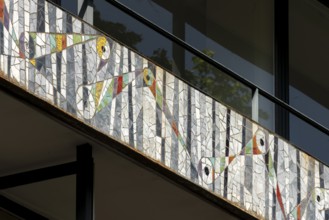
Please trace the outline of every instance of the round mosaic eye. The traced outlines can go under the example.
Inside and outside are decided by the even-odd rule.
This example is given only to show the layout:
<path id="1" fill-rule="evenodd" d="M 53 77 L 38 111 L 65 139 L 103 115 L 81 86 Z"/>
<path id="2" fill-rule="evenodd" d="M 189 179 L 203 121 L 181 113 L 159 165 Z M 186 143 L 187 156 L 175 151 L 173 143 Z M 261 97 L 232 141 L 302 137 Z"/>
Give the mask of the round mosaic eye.
<path id="1" fill-rule="evenodd" d="M 199 175 L 202 179 L 204 183 L 209 184 L 213 183 L 215 175 L 214 167 L 210 159 L 205 157 L 203 157 L 199 162 L 198 169 Z"/>
<path id="2" fill-rule="evenodd" d="M 256 132 L 255 136 L 256 140 L 256 144 L 258 148 L 261 152 L 261 153 L 265 153 L 266 151 L 266 136 L 264 131 L 263 130 L 259 130 L 257 131 Z"/>
<path id="3" fill-rule="evenodd" d="M 143 71 L 143 75 L 145 84 L 146 86 L 150 86 L 152 85 L 154 80 L 154 76 L 151 70 L 147 68 L 146 67 Z"/>
<path id="4" fill-rule="evenodd" d="M 110 47 L 108 42 L 106 38 L 104 37 L 98 37 L 97 39 L 97 43 L 96 48 L 97 46 L 97 52 L 100 58 L 105 60 L 109 58 L 110 56 Z"/>
<path id="5" fill-rule="evenodd" d="M 210 172 L 208 167 L 206 167 L 208 166 L 204 167 L 204 171 L 207 176 L 208 176 Z"/>
<path id="6" fill-rule="evenodd" d="M 323 210 L 325 207 L 325 194 L 324 190 L 320 188 L 316 188 L 314 191 L 314 201 L 315 205 L 318 210 Z"/>

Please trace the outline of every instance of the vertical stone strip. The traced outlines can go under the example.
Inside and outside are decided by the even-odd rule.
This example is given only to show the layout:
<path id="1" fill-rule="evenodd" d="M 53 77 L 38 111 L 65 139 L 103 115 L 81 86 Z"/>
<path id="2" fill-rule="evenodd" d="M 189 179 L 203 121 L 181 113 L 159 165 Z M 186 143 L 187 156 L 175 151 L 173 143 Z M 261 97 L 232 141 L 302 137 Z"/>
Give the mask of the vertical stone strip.
<path id="1" fill-rule="evenodd" d="M 75 66 L 75 64 L 74 47 L 70 47 L 65 50 L 67 50 L 66 54 L 67 62 L 66 64 L 67 68 L 66 88 L 67 94 L 67 111 L 72 114 L 76 116 L 76 105 L 77 107 L 76 100 L 76 89 L 77 89 L 75 77 L 76 77 Z M 63 22 L 66 20 L 66 33 L 72 33 L 72 17 L 68 14 L 65 15 L 66 19 L 64 19 Z M 63 38 L 67 39 L 67 35 L 63 35 Z M 65 26 L 64 24 L 62 25 Z"/>
<path id="2" fill-rule="evenodd" d="M 67 67 L 68 69 L 67 62 L 67 50 L 62 50 L 61 53 L 61 72 L 60 70 L 61 78 L 61 94 L 63 95 L 62 100 L 60 100 L 61 106 L 62 104 L 62 110 L 63 108 L 66 112 L 71 107 L 69 103 L 70 98 L 67 96 L 70 95 L 70 91 L 68 91 L 68 76 Z M 65 33 L 66 31 L 66 12 L 57 9 L 58 15 L 56 19 L 57 23 L 56 29 L 57 27 L 57 33 Z"/>
<path id="3" fill-rule="evenodd" d="M 61 70 L 62 54 L 63 53 L 60 52 L 56 53 L 56 85 L 57 91 L 61 92 Z M 63 97 L 59 97 L 59 99 L 57 99 L 61 102 L 60 103 L 57 103 L 59 107 L 62 107 L 61 103 L 62 98 Z"/>
<path id="4" fill-rule="evenodd" d="M 49 28 L 49 32 L 51 33 L 55 33 L 56 31 L 56 8 L 53 4 L 49 3 L 48 4 L 48 12 Z"/>
<path id="5" fill-rule="evenodd" d="M 270 165 L 269 161 L 270 155 L 269 136 L 269 135 L 266 131 L 266 135 L 265 140 L 266 138 L 265 144 L 265 148 L 267 151 L 264 157 L 265 157 L 265 167 L 266 165 L 265 174 L 265 219 L 269 219 L 270 206 L 269 193 L 270 189 L 274 188 L 271 185 L 270 187 L 269 175 Z"/>
<path id="6" fill-rule="evenodd" d="M 119 139 L 120 141 L 121 137 L 122 111 L 122 97 L 120 93 L 119 95 L 119 89 L 117 88 L 122 87 L 118 84 L 122 83 L 117 80 L 115 80 L 113 90 L 113 97 L 116 97 L 111 101 L 114 102 L 115 102 L 114 121 L 113 130 L 113 136 Z M 119 63 L 119 67 L 117 70 L 117 75 L 122 75 L 123 61 L 123 47 L 120 46 L 118 49 L 120 49 Z"/>
<path id="7" fill-rule="evenodd" d="M 45 0 L 38 0 L 37 3 L 37 32 L 45 32 Z"/>
<path id="8" fill-rule="evenodd" d="M 328 189 L 329 187 L 329 167 L 324 165 L 320 163 L 321 164 L 320 171 L 321 175 L 320 176 L 321 179 L 320 184 L 323 184 L 323 188 Z M 324 215 L 325 219 L 329 219 L 329 209 L 326 209 Z M 328 201 L 329 199 L 328 197 L 326 201 Z"/>
<path id="9" fill-rule="evenodd" d="M 307 181 L 307 195 L 311 195 L 311 192 L 312 194 L 315 187 L 315 174 L 314 170 L 315 166 L 315 162 L 314 159 L 309 156 L 307 156 L 308 164 L 307 171 L 309 171 L 305 174 L 308 176 Z M 311 203 L 313 203 L 313 204 L 308 205 L 306 211 L 306 219 L 316 219 L 316 207 L 314 203 L 315 202 L 316 199 L 315 198 L 311 198 Z"/>
<path id="10" fill-rule="evenodd" d="M 274 150 L 273 148 L 274 152 L 274 169 L 277 176 L 278 179 L 277 165 L 278 166 L 277 164 L 278 160 L 278 138 L 276 137 L 274 137 Z M 272 201 L 273 199 L 272 215 L 272 219 L 276 219 L 276 215 L 277 209 L 280 209 L 280 207 L 277 202 L 276 197 L 276 193 L 274 189 L 273 188 Z"/>
<path id="11" fill-rule="evenodd" d="M 133 100 L 132 102 L 133 97 L 132 92 L 133 88 L 132 87 L 132 83 L 129 83 L 128 90 L 128 117 L 129 135 L 129 145 L 133 147 L 135 147 L 134 140 L 134 117 L 133 112 L 134 114 L 133 104 Z M 132 72 L 132 64 L 131 51 L 128 51 L 128 72 Z"/>
<path id="12" fill-rule="evenodd" d="M 140 77 L 136 77 L 136 103 L 135 114 L 137 118 L 136 119 L 136 142 L 137 148 L 141 153 L 143 150 L 143 111 L 144 113 L 142 102 L 143 104 L 143 72 L 143 62 L 141 57 L 137 56 L 136 57 L 136 66 L 137 72 L 141 73 L 140 74 Z"/>
<path id="13" fill-rule="evenodd" d="M 177 135 L 172 130 L 172 143 L 171 158 L 171 162 L 170 167 L 173 169 L 178 171 L 178 167 L 179 151 L 179 145 Z M 178 89 L 179 84 L 178 80 L 175 76 L 174 80 L 173 103 L 172 120 L 177 123 L 178 122 L 179 108 L 179 93 L 178 95 L 179 87 Z"/>
<path id="14" fill-rule="evenodd" d="M 28 10 L 27 8 L 29 15 L 29 27 L 27 31 L 32 32 L 36 32 L 37 12 L 37 5 L 35 1 L 31 0 L 29 1 L 30 3 Z M 29 62 L 28 65 L 28 90 L 33 93 L 35 90 L 35 69 L 33 65 Z M 30 34 L 28 37 L 29 39 L 29 59 L 33 58 L 34 54 L 33 55 L 34 49 L 34 39 L 33 39 Z"/>
<path id="15" fill-rule="evenodd" d="M 212 155 L 211 155 L 214 159 L 216 156 L 216 144 L 217 146 L 216 139 L 216 130 L 217 132 L 216 125 L 216 103 L 214 99 L 212 101 Z M 215 191 L 215 181 L 213 181 L 212 186 L 212 191 Z"/>
<path id="16" fill-rule="evenodd" d="M 66 21 L 67 21 L 66 29 L 66 33 L 70 34 L 73 33 L 72 20 L 72 16 L 70 14 L 66 14 L 67 16 L 65 17 L 67 17 Z"/>
<path id="17" fill-rule="evenodd" d="M 51 55 L 51 64 L 53 68 L 51 69 L 52 71 L 53 79 L 52 83 L 53 87 L 53 96 L 54 104 L 57 106 L 59 106 L 58 99 L 59 99 L 58 94 L 58 90 L 59 92 L 57 85 L 58 82 L 57 77 L 57 67 L 56 69 L 57 61 L 57 54 L 55 53 Z M 49 32 L 51 33 L 55 33 L 56 31 L 56 10 L 55 6 L 50 3 L 47 3 L 47 8 L 48 14 L 46 15 L 47 17 L 49 28 Z M 54 70 L 55 68 L 55 72 Z"/>
<path id="18" fill-rule="evenodd" d="M 245 186 L 244 183 L 246 176 L 251 175 L 250 173 L 246 174 L 246 170 L 247 168 L 245 165 L 243 169 L 243 167 L 241 167 L 241 174 L 242 176 L 240 184 L 240 205 L 243 206 L 244 204 L 244 197 L 245 189 L 244 191 Z M 241 140 L 242 147 L 243 149 L 246 145 L 246 129 L 247 123 L 245 118 L 243 118 L 242 121 L 242 142 Z M 246 156 L 245 159 L 246 161 Z"/>
<path id="19" fill-rule="evenodd" d="M 231 110 L 229 109 L 227 109 L 226 127 L 226 139 L 225 148 L 225 157 L 229 157 L 230 137 L 230 133 L 231 125 L 230 121 L 231 117 Z M 223 194 L 224 198 L 227 198 L 228 184 L 228 169 L 225 169 L 224 174 L 224 190 Z"/>
<path id="20" fill-rule="evenodd" d="M 155 90 L 156 96 L 154 97 L 156 101 L 156 109 L 155 107 L 156 113 L 156 130 L 155 149 L 155 155 L 157 160 L 162 161 L 163 157 L 162 152 L 163 154 L 163 150 L 162 148 L 164 147 L 162 135 L 162 123 L 164 118 L 165 120 L 165 116 L 163 115 L 163 111 L 164 105 L 162 93 L 163 85 L 163 79 L 164 73 L 163 75 L 164 70 L 156 66 L 156 77 L 157 75 L 156 82 L 156 86 Z"/>
<path id="21" fill-rule="evenodd" d="M 300 151 L 298 150 L 296 150 L 296 160 L 297 176 L 297 196 L 296 194 L 297 198 L 297 204 L 300 204 L 301 202 L 301 184 L 302 178 L 301 180 L 301 175 L 300 164 L 301 166 L 300 159 Z"/>
<path id="22" fill-rule="evenodd" d="M 25 47 L 24 43 L 25 45 L 26 38 L 25 34 L 27 34 L 27 32 L 25 29 L 25 15 L 24 11 L 25 7 L 25 3 L 24 0 L 20 0 L 22 1 L 18 1 L 18 11 L 15 13 L 18 13 L 18 36 L 19 45 L 24 45 L 24 50 L 22 50 L 20 49 L 21 56 L 25 57 L 25 51 L 26 51 Z M 28 78 L 26 70 L 26 61 L 25 59 L 21 59 L 20 62 L 20 77 L 19 75 L 21 85 L 27 86 L 27 81 Z"/>
<path id="23" fill-rule="evenodd" d="M 2 56 L 4 53 L 4 27 L 2 22 L 0 22 L 0 52 Z M 1 61 L 0 63 L 0 67 L 3 69 L 3 65 Z"/>
<path id="24" fill-rule="evenodd" d="M 8 55 L 9 55 L 7 59 L 7 72 L 10 79 L 12 77 L 11 68 L 11 56 L 13 55 L 12 48 L 12 44 L 13 38 L 12 40 L 11 32 L 10 34 L 8 30 L 9 35 L 8 38 Z M 10 1 L 9 7 L 8 11 L 9 9 L 9 19 L 8 17 L 9 22 L 9 26 L 11 25 L 11 21 L 13 18 L 13 10 L 14 6 L 13 1 Z"/>
<path id="25" fill-rule="evenodd" d="M 162 137 L 161 148 L 161 162 L 164 164 L 166 164 L 166 160 L 165 162 L 166 156 L 166 144 L 165 135 L 165 131 L 162 130 L 161 137 Z M 166 77 L 167 76 L 166 71 L 163 71 L 163 75 L 162 92 L 162 96 L 163 94 L 162 101 L 162 102 L 163 107 L 165 102 L 166 104 L 166 86 L 167 82 Z M 163 120 L 160 121 L 165 124 L 165 121 Z M 163 126 L 165 125 L 160 125 Z M 160 118 L 162 119 L 162 117 Z"/>
<path id="26" fill-rule="evenodd" d="M 217 102 L 216 103 L 216 126 L 215 124 L 216 132 L 216 138 L 215 136 L 216 142 L 215 157 L 218 158 L 225 158 L 225 152 L 226 146 L 225 148 L 226 140 L 226 123 L 227 111 L 226 107 Z M 221 173 L 218 177 L 215 182 L 215 193 L 218 193 L 219 195 L 223 195 L 223 184 L 224 180 L 223 173 Z"/>
<path id="27" fill-rule="evenodd" d="M 191 175 L 193 175 L 193 179 L 191 180 L 196 181 L 197 179 L 197 171 L 195 167 L 201 157 L 201 130 L 200 132 L 201 126 L 201 115 L 200 110 L 201 112 L 200 101 L 200 93 L 198 90 L 191 88 L 191 133 L 192 131 L 191 138 L 190 154 L 191 156 Z"/>
<path id="28" fill-rule="evenodd" d="M 324 179 L 324 166 L 320 161 L 319 163 L 319 172 L 320 184 L 320 188 L 325 188 Z"/>
<path id="29" fill-rule="evenodd" d="M 247 154 L 246 156 L 245 154 L 244 169 L 244 200 L 243 205 L 249 207 L 247 206 L 252 207 L 253 198 L 252 195 L 253 191 L 254 171 L 254 167 L 253 165 L 254 163 L 252 154 Z M 251 141 L 252 141 L 253 135 L 252 128 L 252 124 L 253 123 L 248 120 L 246 120 L 245 125 L 246 125 L 244 134 L 245 136 L 244 140 L 245 146 Z"/>
<path id="30" fill-rule="evenodd" d="M 197 177 L 195 172 L 194 167 L 192 160 L 193 160 L 191 148 L 192 146 L 191 139 L 192 141 L 192 117 L 192 102 L 191 87 L 189 86 L 187 86 L 187 124 L 187 128 L 186 147 L 191 160 L 190 167 L 191 172 L 190 176 L 192 181 L 195 182 Z"/>

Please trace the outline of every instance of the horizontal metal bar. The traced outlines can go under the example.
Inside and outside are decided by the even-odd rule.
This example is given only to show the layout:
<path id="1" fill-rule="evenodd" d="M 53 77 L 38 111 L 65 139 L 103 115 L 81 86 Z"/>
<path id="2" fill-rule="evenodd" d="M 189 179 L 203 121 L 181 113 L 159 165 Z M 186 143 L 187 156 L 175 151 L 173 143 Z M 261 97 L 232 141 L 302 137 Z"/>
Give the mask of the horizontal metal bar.
<path id="1" fill-rule="evenodd" d="M 132 10 L 123 4 L 115 0 L 105 0 L 114 6 L 137 20 L 155 31 L 170 40 L 181 46 L 185 49 L 197 56 L 201 58 L 218 69 L 224 72 L 236 80 L 248 87 L 254 92 L 257 88 L 259 90 L 259 94 L 263 96 L 269 100 L 282 107 L 299 118 L 325 134 L 329 136 L 329 129 L 297 110 L 281 100 L 275 97 L 269 93 L 262 89 L 257 86 L 250 81 L 242 77 L 233 71 L 223 65 L 217 61 L 211 58 L 192 46 L 169 32 L 158 26 L 146 18 Z"/>
<path id="2" fill-rule="evenodd" d="M 48 218 L 44 217 L 41 215 L 19 204 L 11 200 L 4 196 L 0 195 L 0 208 L 4 209 L 5 210 L 14 215 L 24 219 L 31 220 L 48 220 Z"/>
<path id="3" fill-rule="evenodd" d="M 134 18 L 152 29 L 165 37 L 170 40 L 181 46 L 185 49 L 204 60 L 208 63 L 215 66 L 218 69 L 230 75 L 230 76 L 246 85 L 253 90 L 257 88 L 255 85 L 248 80 L 238 75 L 228 68 L 221 64 L 217 61 L 211 58 L 203 53 L 199 50 L 184 41 L 167 31 L 156 25 L 152 22 L 146 18 L 127 7 L 123 4 L 115 0 L 105 0 L 124 12 L 128 14 Z"/>
<path id="4" fill-rule="evenodd" d="M 18 186 L 27 184 L 46 180 L 65 176 L 70 175 L 76 174 L 77 166 L 77 162 L 69 162 L 71 163 L 67 163 L 39 169 L 24 172 L 10 175 L 6 176 L 0 177 L 0 190 Z"/>
<path id="5" fill-rule="evenodd" d="M 259 94 L 263 96 L 276 104 L 280 105 L 282 107 L 299 118 L 320 131 L 329 136 L 329 132 L 328 128 L 327 128 L 318 122 L 317 122 L 289 105 L 281 100 L 260 89 L 259 92 Z"/>

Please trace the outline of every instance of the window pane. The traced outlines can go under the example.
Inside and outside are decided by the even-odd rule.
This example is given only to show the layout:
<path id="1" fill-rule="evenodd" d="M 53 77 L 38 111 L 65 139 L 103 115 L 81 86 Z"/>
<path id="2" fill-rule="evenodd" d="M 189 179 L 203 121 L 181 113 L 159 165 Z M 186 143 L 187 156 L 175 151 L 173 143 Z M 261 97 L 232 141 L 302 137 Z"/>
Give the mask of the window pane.
<path id="1" fill-rule="evenodd" d="M 290 29 L 289 27 L 290 45 L 290 100 L 291 104 L 310 116 L 329 127 L 329 118 L 328 116 L 329 100 L 326 95 L 329 91 L 328 80 L 329 82 L 329 51 L 329 9 L 324 5 L 317 1 L 307 0 L 290 0 Z"/>
<path id="2" fill-rule="evenodd" d="M 270 92 L 273 92 L 273 0 L 268 1 L 256 0 L 251 1 L 237 0 L 230 1 L 218 0 L 194 1 L 174 1 L 155 0 L 151 1 L 145 0 L 136 1 L 120 0 L 123 4 L 136 11 L 159 26 L 170 32 L 198 49 L 202 51 L 211 51 L 213 54 L 213 58 L 221 63 L 225 66 Z"/>

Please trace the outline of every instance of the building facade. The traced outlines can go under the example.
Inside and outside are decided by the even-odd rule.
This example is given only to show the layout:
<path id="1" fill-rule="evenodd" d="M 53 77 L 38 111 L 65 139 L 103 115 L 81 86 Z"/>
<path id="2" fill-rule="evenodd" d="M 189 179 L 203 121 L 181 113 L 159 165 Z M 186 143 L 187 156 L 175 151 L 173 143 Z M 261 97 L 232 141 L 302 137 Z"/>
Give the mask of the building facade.
<path id="1" fill-rule="evenodd" d="M 327 219 L 329 214 L 329 172 L 326 148 L 328 144 L 327 103 L 323 95 L 328 87 L 325 83 L 327 66 L 326 55 L 329 10 L 324 2 L 312 0 L 268 1 L 189 1 L 171 2 L 158 0 L 150 1 L 55 1 L 56 4 L 42 0 L 0 1 L 2 7 L 1 48 L 2 87 L 60 120 L 87 135 L 93 134 L 93 138 L 138 161 L 177 182 L 220 206 L 223 213 L 232 217 L 271 219 Z M 97 202 L 93 206 L 95 211 L 77 202 L 85 200 L 92 204 L 93 184 L 78 184 L 90 180 L 95 175 L 84 176 L 80 169 L 89 170 L 84 154 L 78 150 L 77 161 L 69 174 L 77 175 L 77 196 L 83 195 L 75 204 L 77 208 L 76 218 L 97 215 Z M 9 191 L 4 194 L 12 199 L 19 194 Z M 102 177 L 106 176 L 105 167 L 100 167 Z"/>

